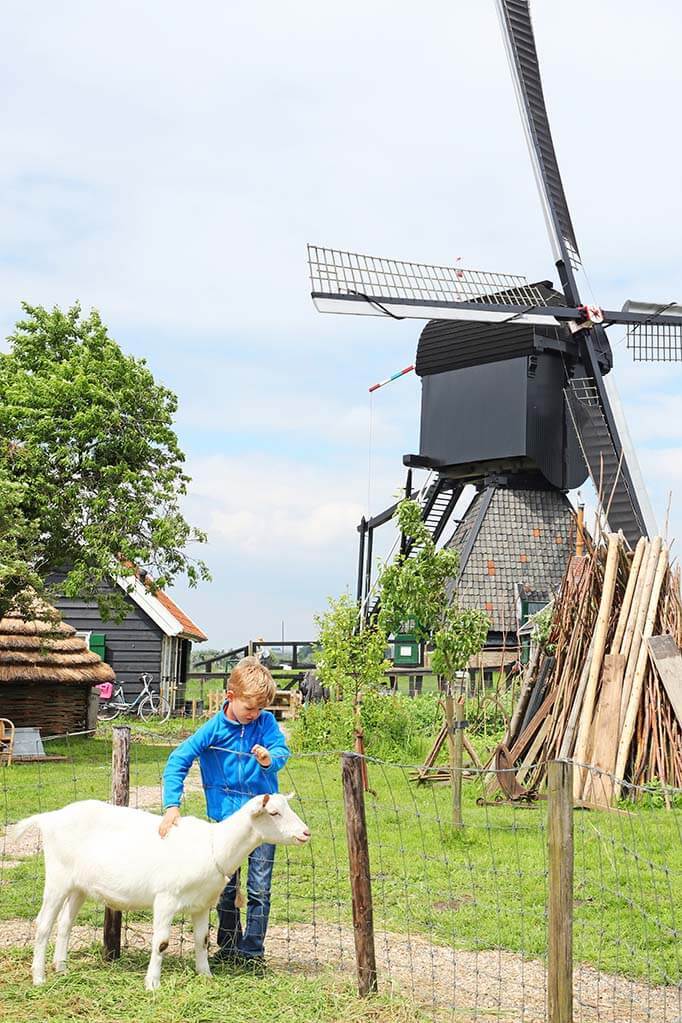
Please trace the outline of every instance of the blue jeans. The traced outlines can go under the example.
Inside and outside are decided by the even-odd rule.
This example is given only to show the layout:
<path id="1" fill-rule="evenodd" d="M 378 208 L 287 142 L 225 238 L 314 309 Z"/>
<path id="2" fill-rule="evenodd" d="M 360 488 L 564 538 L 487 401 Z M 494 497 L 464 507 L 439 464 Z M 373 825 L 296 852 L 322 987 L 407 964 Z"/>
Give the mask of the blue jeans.
<path id="1" fill-rule="evenodd" d="M 239 870 L 230 878 L 218 901 L 218 924 L 217 943 L 222 953 L 240 955 L 246 958 L 261 958 L 264 953 L 264 942 L 270 911 L 270 895 L 276 845 L 262 844 L 250 854 L 248 862 L 246 927 L 242 932 L 240 912 L 235 902 L 239 876 Z"/>

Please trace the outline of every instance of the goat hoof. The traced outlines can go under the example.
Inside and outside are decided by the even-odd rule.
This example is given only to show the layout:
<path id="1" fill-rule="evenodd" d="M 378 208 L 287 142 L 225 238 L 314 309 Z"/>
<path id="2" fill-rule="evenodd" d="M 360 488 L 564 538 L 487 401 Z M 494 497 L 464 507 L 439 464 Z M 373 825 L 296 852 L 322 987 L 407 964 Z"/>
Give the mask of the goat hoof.
<path id="1" fill-rule="evenodd" d="M 44 974 L 33 974 L 33 986 L 40 986 L 44 984 L 46 979 Z"/>
<path id="2" fill-rule="evenodd" d="M 54 961 L 53 966 L 55 972 L 60 973 L 65 973 L 67 969 L 67 965 L 66 961 Z"/>
<path id="3" fill-rule="evenodd" d="M 145 987 L 147 991 L 152 991 L 157 990 L 160 986 L 160 978 L 147 976 L 145 979 Z"/>

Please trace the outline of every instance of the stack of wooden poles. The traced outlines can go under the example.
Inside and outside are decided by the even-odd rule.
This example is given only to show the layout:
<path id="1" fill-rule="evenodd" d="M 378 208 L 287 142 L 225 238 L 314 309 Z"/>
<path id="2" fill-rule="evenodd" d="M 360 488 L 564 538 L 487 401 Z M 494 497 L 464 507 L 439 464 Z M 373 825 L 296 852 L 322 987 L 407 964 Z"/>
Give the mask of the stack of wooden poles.
<path id="1" fill-rule="evenodd" d="M 661 538 L 641 539 L 633 552 L 619 534 L 607 534 L 582 557 L 572 558 L 554 609 L 547 651 L 533 650 L 508 733 L 497 752 L 496 763 L 499 772 L 489 791 L 499 786 L 510 796 L 536 792 L 545 778 L 548 760 L 566 758 L 587 766 L 575 771 L 575 800 L 593 805 L 610 806 L 625 793 L 617 778 L 638 786 L 658 782 L 665 787 L 682 787 L 682 659 L 678 651 L 682 641 L 682 610 L 679 567 L 671 568 L 668 548 Z M 665 666 L 655 653 L 665 650 Z"/>

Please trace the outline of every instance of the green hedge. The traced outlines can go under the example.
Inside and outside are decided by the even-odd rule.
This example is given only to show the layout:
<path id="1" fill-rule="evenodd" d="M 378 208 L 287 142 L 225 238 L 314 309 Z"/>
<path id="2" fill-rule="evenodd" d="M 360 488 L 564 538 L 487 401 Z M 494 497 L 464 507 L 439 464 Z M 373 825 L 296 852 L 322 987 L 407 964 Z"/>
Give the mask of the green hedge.
<path id="1" fill-rule="evenodd" d="M 398 694 L 387 694 L 370 691 L 362 701 L 362 715 L 366 754 L 394 763 L 418 762 L 437 734 L 441 718 L 436 694 L 426 694 L 413 698 Z M 291 748 L 297 752 L 341 751 L 354 748 L 352 701 L 342 700 L 308 704 L 304 706 L 298 718 L 291 724 Z"/>

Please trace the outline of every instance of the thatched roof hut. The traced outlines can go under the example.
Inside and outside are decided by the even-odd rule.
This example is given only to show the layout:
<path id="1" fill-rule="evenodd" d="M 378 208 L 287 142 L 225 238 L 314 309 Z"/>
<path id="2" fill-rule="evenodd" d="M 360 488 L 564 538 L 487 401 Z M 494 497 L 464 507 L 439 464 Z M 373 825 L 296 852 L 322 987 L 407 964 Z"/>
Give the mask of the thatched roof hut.
<path id="1" fill-rule="evenodd" d="M 77 635 L 73 627 L 57 619 L 53 622 L 22 619 L 17 613 L 10 613 L 0 620 L 0 717 L 10 718 L 17 727 L 39 727 L 43 735 L 80 731 L 86 728 L 88 702 L 91 686 L 114 680 L 114 672 L 97 655 L 89 650 L 85 639 Z"/>

